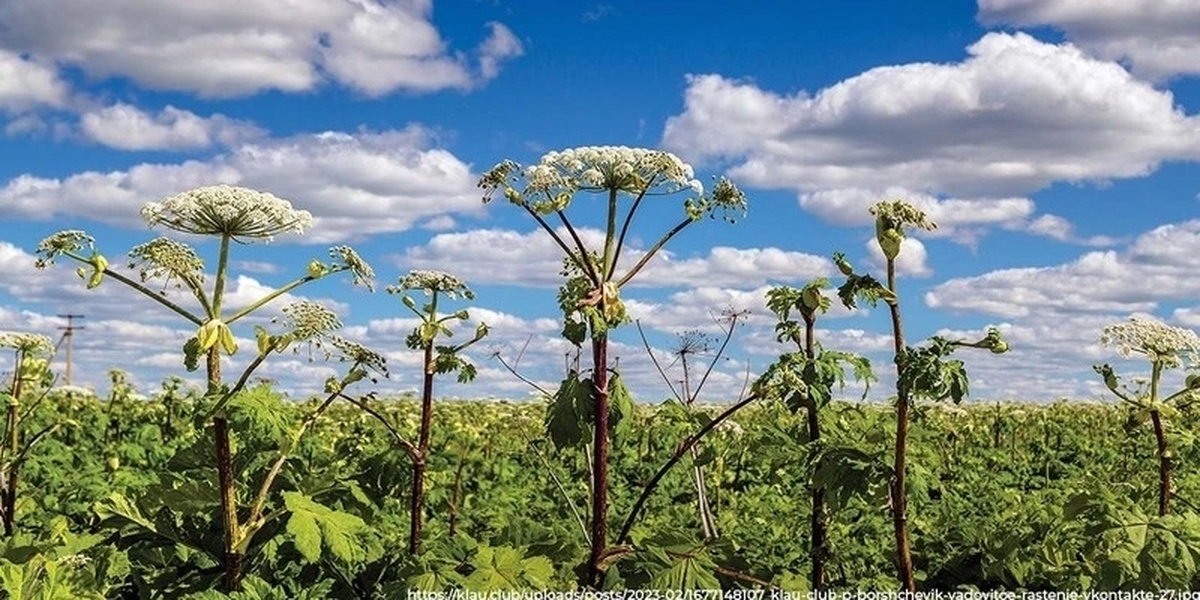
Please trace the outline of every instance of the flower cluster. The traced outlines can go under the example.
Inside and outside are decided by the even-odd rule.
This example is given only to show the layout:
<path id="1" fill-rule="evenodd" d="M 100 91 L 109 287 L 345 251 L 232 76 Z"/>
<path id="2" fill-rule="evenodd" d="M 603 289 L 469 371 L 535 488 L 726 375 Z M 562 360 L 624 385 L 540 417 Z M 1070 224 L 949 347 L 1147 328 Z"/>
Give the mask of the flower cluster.
<path id="1" fill-rule="evenodd" d="M 281 310 L 284 314 L 282 321 L 284 326 L 296 340 L 317 340 L 342 327 L 342 323 L 335 313 L 319 303 L 307 301 L 299 301 L 286 306 Z"/>
<path id="2" fill-rule="evenodd" d="M 312 215 L 307 211 L 294 209 L 291 203 L 268 193 L 247 188 L 224 185 L 215 185 L 190 190 L 157 202 L 146 203 L 141 210 L 142 217 L 152 226 L 160 224 L 175 231 L 203 235 L 218 235 L 241 239 L 258 239 L 269 242 L 275 234 L 290 232 L 302 233 L 312 225 Z"/>
<path id="3" fill-rule="evenodd" d="M 362 285 L 373 292 L 373 281 L 375 274 L 372 268 L 352 247 L 341 245 L 332 247 L 329 251 L 330 256 L 334 259 L 336 265 L 350 271 L 354 277 L 353 281 L 354 285 Z"/>
<path id="4" fill-rule="evenodd" d="M 1099 341 L 1102 346 L 1115 347 L 1122 356 L 1129 357 L 1135 354 L 1145 355 L 1152 363 L 1159 363 L 1165 369 L 1180 367 L 1185 357 L 1189 363 L 1194 364 L 1200 351 L 1200 337 L 1193 331 L 1168 325 L 1152 318 L 1131 317 L 1127 321 L 1110 325 L 1102 330 Z"/>
<path id="5" fill-rule="evenodd" d="M 456 299 L 460 296 L 469 300 L 473 300 L 475 295 L 460 278 L 441 271 L 431 270 L 414 270 L 400 279 L 398 285 L 388 286 L 387 291 L 394 294 L 416 289 L 423 290 L 427 296 L 437 292 L 449 299 Z"/>
<path id="6" fill-rule="evenodd" d="M 341 354 L 341 360 L 356 363 L 387 377 L 386 359 L 380 354 L 356 342 L 340 337 L 334 337 L 331 342 L 332 346 Z"/>
<path id="7" fill-rule="evenodd" d="M 506 198 L 523 205 L 528 198 L 530 208 L 542 214 L 565 209 L 576 192 L 583 191 L 595 192 L 616 191 L 635 195 L 652 194 L 671 194 L 687 190 L 699 196 L 703 193 L 703 185 L 695 179 L 692 167 L 670 153 L 657 150 L 619 146 L 597 146 L 576 148 L 552 152 L 543 156 L 538 163 L 521 171 L 520 166 L 510 160 L 500 163 L 481 178 L 479 185 L 490 193 L 503 187 Z M 526 188 L 519 192 L 510 185 L 515 182 L 514 172 L 525 178 Z"/>
<path id="8" fill-rule="evenodd" d="M 876 217 L 876 238 L 885 256 L 890 261 L 898 257 L 905 234 L 905 226 L 913 226 L 930 231 L 936 229 L 936 224 L 929 220 L 924 212 L 912 205 L 902 200 L 882 201 L 870 207 L 869 212 Z"/>
<path id="9" fill-rule="evenodd" d="M 925 212 L 903 200 L 896 200 L 892 201 L 881 201 L 869 208 L 869 213 L 880 219 L 884 220 L 888 228 L 901 229 L 906 226 L 912 226 L 931 231 L 937 228 L 937 224 L 929 220 Z"/>
<path id="10" fill-rule="evenodd" d="M 35 263 L 36 268 L 43 269 L 53 264 L 56 257 L 65 253 L 77 253 L 85 249 L 94 250 L 94 238 L 82 230 L 64 230 L 55 233 L 42 240 L 37 246 L 36 253 L 42 256 Z"/>
<path id="11" fill-rule="evenodd" d="M 202 281 L 204 262 L 191 247 L 183 243 L 164 237 L 160 237 L 135 247 L 128 254 L 133 259 L 128 268 L 140 268 L 140 278 L 144 282 L 152 278 L 163 278 L 167 283 L 176 278 L 196 284 Z"/>
<path id="12" fill-rule="evenodd" d="M 37 334 L 17 332 L 0 332 L 0 348 L 8 348 L 17 350 L 27 356 L 50 355 L 53 351 L 53 344 L 48 336 Z"/>

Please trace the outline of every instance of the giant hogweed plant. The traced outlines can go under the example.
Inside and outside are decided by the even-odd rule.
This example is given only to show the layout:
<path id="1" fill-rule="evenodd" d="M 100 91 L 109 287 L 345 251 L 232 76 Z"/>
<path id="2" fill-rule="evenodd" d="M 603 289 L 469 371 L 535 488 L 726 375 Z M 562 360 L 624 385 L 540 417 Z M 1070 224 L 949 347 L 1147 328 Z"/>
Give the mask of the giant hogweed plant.
<path id="1" fill-rule="evenodd" d="M 229 400 L 270 354 L 283 351 L 296 339 L 312 338 L 319 331 L 300 329 L 273 336 L 260 327 L 254 328 L 259 350 L 231 389 L 223 384 L 220 354 L 232 355 L 239 349 L 230 326 L 260 310 L 270 302 L 304 284 L 343 272 L 351 274 L 355 283 L 370 288 L 374 272 L 350 246 L 330 248 L 331 261 L 311 260 L 306 274 L 270 292 L 245 307 L 232 310 L 225 306 L 232 244 L 269 243 L 275 235 L 304 232 L 312 225 L 312 215 L 269 193 L 225 184 L 194 189 L 143 206 L 139 214 L 151 227 L 160 226 L 179 233 L 216 238 L 218 245 L 216 265 L 210 288 L 206 286 L 205 262 L 192 245 L 162 236 L 131 249 L 129 267 L 138 273 L 135 279 L 112 268 L 107 257 L 97 250 L 94 238 L 81 230 L 64 230 L 47 237 L 37 246 L 37 268 L 46 268 L 62 257 L 79 264 L 77 272 L 90 290 L 102 284 L 106 277 L 120 282 L 193 324 L 197 329 L 182 347 L 184 365 L 189 371 L 197 369 L 202 358 L 206 367 L 207 397 L 215 402 L 211 417 L 221 501 L 224 544 L 223 565 L 226 589 L 236 589 L 241 579 L 242 554 L 237 543 L 244 535 L 236 493 L 227 408 Z M 188 308 L 164 289 L 172 285 L 197 304 Z M 156 289 L 151 283 L 158 281 L 164 288 Z"/>
<path id="2" fill-rule="evenodd" d="M 1092 367 L 1101 377 L 1106 387 L 1134 411 L 1133 418 L 1140 424 L 1150 420 L 1155 438 L 1159 475 L 1157 514 L 1163 516 L 1168 514 L 1172 497 L 1172 455 L 1167 437 L 1167 427 L 1179 414 L 1180 405 L 1193 403 L 1200 399 L 1200 374 L 1189 374 L 1182 389 L 1163 395 L 1161 378 L 1165 371 L 1183 366 L 1195 367 L 1200 356 L 1200 338 L 1191 330 L 1171 326 L 1152 318 L 1132 317 L 1126 321 L 1104 327 L 1099 339 L 1102 345 L 1115 348 L 1124 358 L 1140 354 L 1150 362 L 1150 377 L 1141 385 L 1130 386 L 1122 383 L 1114 368 L 1108 363 Z"/>
<path id="3" fill-rule="evenodd" d="M 598 587 L 607 563 L 616 558 L 607 552 L 608 464 L 610 426 L 609 388 L 618 389 L 617 382 L 609 382 L 608 339 L 611 330 L 629 320 L 619 293 L 668 242 L 687 227 L 719 212 L 731 221 L 746 210 L 746 197 L 734 184 L 721 178 L 707 194 L 690 166 L 670 153 L 647 149 L 605 146 L 576 148 L 545 154 L 536 165 L 524 166 L 507 159 L 484 174 L 478 185 L 485 190 L 485 203 L 498 192 L 512 204 L 524 210 L 562 251 L 568 264 L 567 281 L 558 294 L 564 314 L 563 337 L 579 347 L 590 337 L 592 354 L 591 378 L 568 375 L 554 402 L 578 405 L 581 390 L 590 391 L 590 417 L 585 424 L 592 431 L 592 503 L 587 584 Z M 684 216 L 626 268 L 621 261 L 634 218 L 648 197 L 684 194 Z M 601 249 L 587 248 L 567 211 L 579 195 L 597 195 L 604 208 L 604 241 Z"/>
<path id="4" fill-rule="evenodd" d="M 439 338 L 448 338 L 454 335 L 448 323 L 465 321 L 470 318 L 468 310 L 463 309 L 447 314 L 440 313 L 440 303 L 461 298 L 473 301 L 475 295 L 460 278 L 439 271 L 412 271 L 400 279 L 398 284 L 387 288 L 388 293 L 400 295 L 403 305 L 418 317 L 419 323 L 405 339 L 408 348 L 422 352 L 422 373 L 421 412 L 417 444 L 413 444 L 397 436 L 398 441 L 408 454 L 412 462 L 412 473 L 410 505 L 409 553 L 419 554 L 425 508 L 425 485 L 427 462 L 430 450 L 435 375 L 456 372 L 459 383 L 467 383 L 475 378 L 476 368 L 460 355 L 463 351 L 482 340 L 489 332 L 485 323 L 477 324 L 473 337 L 459 344 L 438 345 Z M 419 306 L 412 292 L 420 292 L 429 300 Z"/>
<path id="5" fill-rule="evenodd" d="M 58 427 L 57 423 L 38 432 L 27 439 L 22 435 L 21 424 L 24 419 L 46 395 L 53 380 L 48 364 L 48 357 L 53 353 L 53 347 L 49 338 L 44 335 L 14 332 L 0 332 L 0 349 L 11 350 L 14 354 L 12 376 L 8 388 L 0 392 L 0 398 L 5 401 L 7 414 L 3 442 L 0 446 L 0 516 L 6 537 L 12 537 L 15 530 L 18 499 L 18 485 L 21 466 L 36 443 Z"/>
<path id="6" fill-rule="evenodd" d="M 277 482 L 285 475 L 284 467 L 300 453 L 301 444 L 337 399 L 346 398 L 351 385 L 387 375 L 385 360 L 369 348 L 335 335 L 342 323 L 330 309 L 311 301 L 285 305 L 282 317 L 273 320 L 272 327 L 260 329 L 256 346 L 269 353 L 283 344 L 338 360 L 344 366 L 339 374 L 326 378 L 322 397 L 295 411 L 267 383 L 247 388 L 249 369 L 214 403 L 226 406 L 238 451 L 233 459 L 238 468 L 233 479 L 238 495 L 247 494 L 250 500 L 239 508 L 241 519 L 233 542 L 243 576 L 257 568 L 270 572 L 263 564 L 276 560 L 287 541 L 299 563 L 347 564 L 364 558 L 361 539 L 370 533 L 363 519 L 318 503 L 316 496 L 338 490 L 340 481 L 327 476 L 315 480 L 306 468 L 288 476 L 284 492 L 274 495 Z M 227 553 L 211 553 L 213 546 L 223 548 L 224 527 L 216 537 L 209 526 L 211 513 L 223 515 L 220 502 L 223 493 L 202 476 L 212 467 L 204 462 L 212 449 L 200 438 L 176 453 L 157 490 L 135 501 L 115 493 L 93 509 L 105 527 L 116 531 L 123 544 L 139 546 L 138 552 L 152 552 L 165 546 L 175 558 L 171 587 L 175 594 L 209 588 L 206 574 L 224 566 Z M 211 398 L 201 422 L 207 422 L 213 412 Z"/>
<path id="7" fill-rule="evenodd" d="M 869 274 L 858 274 L 843 254 L 835 252 L 834 261 L 846 280 L 838 290 L 838 296 L 847 308 L 854 309 L 860 299 L 873 306 L 881 300 L 888 305 L 891 322 L 897 380 L 895 400 L 896 405 L 895 444 L 888 493 L 896 550 L 897 576 L 904 591 L 915 592 L 916 584 L 908 522 L 906 479 L 910 412 L 916 400 L 923 399 L 934 401 L 950 400 L 958 404 L 969 392 L 969 382 L 965 367 L 961 360 L 948 358 L 961 346 L 986 349 L 998 355 L 1009 350 L 998 329 L 989 327 L 984 338 L 973 342 L 934 336 L 925 346 L 915 347 L 906 345 L 900 307 L 896 266 L 908 228 L 932 230 L 937 227 L 923 211 L 902 200 L 877 202 L 869 210 L 875 218 L 876 241 L 886 259 L 886 281 L 881 282 Z"/>
<path id="8" fill-rule="evenodd" d="M 767 305 L 777 318 L 775 329 L 777 341 L 795 346 L 795 350 L 781 355 L 755 383 L 754 389 L 762 398 L 782 401 L 794 413 L 804 409 L 806 417 L 810 475 L 809 479 L 811 555 L 810 583 L 812 591 L 826 588 L 826 564 L 830 551 L 828 545 L 828 511 L 826 505 L 826 484 L 822 479 L 827 473 L 828 454 L 836 456 L 836 451 L 828 451 L 822 439 L 820 413 L 832 400 L 834 387 L 844 388 L 846 367 L 850 368 L 856 381 L 864 384 L 864 399 L 874 378 L 868 359 L 846 352 L 826 349 L 816 341 L 815 326 L 819 315 L 828 311 L 832 301 L 821 291 L 829 286 L 827 278 L 816 278 L 801 288 L 779 287 L 767 291 Z"/>

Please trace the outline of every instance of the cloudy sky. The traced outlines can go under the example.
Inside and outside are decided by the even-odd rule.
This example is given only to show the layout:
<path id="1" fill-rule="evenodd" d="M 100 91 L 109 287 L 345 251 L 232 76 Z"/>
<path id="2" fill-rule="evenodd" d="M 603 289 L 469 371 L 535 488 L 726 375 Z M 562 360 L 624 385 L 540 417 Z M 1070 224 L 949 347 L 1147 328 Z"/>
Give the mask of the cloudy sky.
<path id="1" fill-rule="evenodd" d="M 330 279 L 289 296 L 326 301 L 347 323 L 345 334 L 388 354 L 393 373 L 384 390 L 412 390 L 418 380 L 417 357 L 402 346 L 413 319 L 383 288 L 411 269 L 442 269 L 465 278 L 478 294 L 461 337 L 482 319 L 494 332 L 472 355 L 481 373 L 472 387 L 442 386 L 447 395 L 526 398 L 531 390 L 492 358 L 498 352 L 533 380 L 553 386 L 571 348 L 557 338 L 557 249 L 522 212 L 504 203 L 482 204 L 477 177 L 503 158 L 531 164 L 549 150 L 588 145 L 627 145 L 669 149 L 694 166 L 701 180 L 725 174 L 748 190 L 750 213 L 736 225 L 704 221 L 681 234 L 624 295 L 673 381 L 683 376 L 672 356 L 684 331 L 719 332 L 715 320 L 724 310 L 750 311 L 704 391 L 709 401 L 727 400 L 779 353 L 763 301 L 765 290 L 836 273 L 828 256 L 841 249 L 863 270 L 880 271 L 868 206 L 881 198 L 906 198 L 926 210 L 940 227 L 905 244 L 901 288 L 910 341 L 946 332 L 971 336 L 998 325 L 1012 344 L 1011 355 L 969 358 L 975 399 L 1099 396 L 1091 365 L 1117 358 L 1095 342 L 1103 326 L 1139 313 L 1200 329 L 1200 4 L 1192 0 L 997 0 L 773 4 L 771 9 L 731 11 L 726 3 L 580 2 L 341 0 L 279 0 L 137 1 L 7 0 L 0 11 L 0 328 L 60 336 L 61 313 L 84 314 L 75 342 L 74 382 L 106 391 L 109 368 L 127 368 L 145 392 L 182 367 L 178 349 L 194 328 L 111 282 L 88 292 L 68 264 L 40 272 L 33 267 L 36 242 L 59 228 L 87 229 L 116 264 L 130 247 L 158 235 L 137 217 L 142 204 L 203 184 L 230 183 L 268 190 L 313 213 L 316 224 L 307 235 L 234 248 L 231 302 L 245 304 L 292 278 L 331 244 L 353 244 L 380 275 L 374 295 Z M 826 346 L 866 353 L 883 374 L 891 368 L 886 310 L 830 313 L 820 331 Z M 613 351 L 640 398 L 654 402 L 668 395 L 632 325 L 616 336 Z M 316 391 L 333 366 L 286 354 L 261 373 L 300 395 Z M 630 239 L 642 250 L 682 215 L 681 199 L 661 199 Z M 0 356 L 0 371 L 11 369 L 11 356 Z M 213 244 L 198 245 L 212 262 Z M 572 210 L 600 208 L 586 200 Z"/>

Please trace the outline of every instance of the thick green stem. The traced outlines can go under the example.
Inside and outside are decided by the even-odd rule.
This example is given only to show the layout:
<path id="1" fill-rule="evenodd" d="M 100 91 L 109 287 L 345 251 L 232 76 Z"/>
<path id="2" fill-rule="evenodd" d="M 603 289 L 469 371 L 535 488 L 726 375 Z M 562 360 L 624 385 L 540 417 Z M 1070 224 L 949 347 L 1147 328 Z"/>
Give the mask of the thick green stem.
<path id="1" fill-rule="evenodd" d="M 915 579 L 911 553 L 910 537 L 907 521 L 906 466 L 910 400 L 906 386 L 897 384 L 897 405 L 896 438 L 893 470 L 894 474 L 890 490 L 897 565 L 899 581 L 904 591 L 915 592 Z M 896 367 L 898 382 L 903 381 L 904 366 L 900 360 L 905 348 L 903 331 L 897 290 L 894 258 L 887 261 L 887 285 L 894 299 L 888 303 L 892 321 Z"/>
<path id="2" fill-rule="evenodd" d="M 617 236 L 616 225 L 618 208 L 617 195 L 617 189 L 609 189 L 609 193 L 607 217 L 605 241 L 601 274 L 602 280 L 607 281 L 612 277 L 612 273 L 615 266 L 615 250 L 620 247 L 615 245 Z"/>
<path id="3" fill-rule="evenodd" d="M 599 589 L 603 576 L 602 563 L 605 557 L 607 533 L 608 489 L 608 407 L 608 373 L 607 364 L 608 338 L 606 333 L 593 333 L 593 371 L 592 375 L 593 393 L 593 417 L 594 429 L 592 454 L 593 470 L 592 491 L 591 550 L 588 573 L 588 586 Z"/>
<path id="4" fill-rule="evenodd" d="M 1171 497 L 1171 476 L 1172 472 L 1171 457 L 1161 413 L 1157 408 L 1152 408 L 1150 413 L 1156 441 L 1157 455 L 1159 463 L 1159 490 L 1158 513 L 1160 517 L 1168 514 Z M 1159 386 L 1163 367 L 1161 361 L 1153 361 L 1150 387 L 1150 406 L 1157 406 Z"/>
<path id="5" fill-rule="evenodd" d="M 1159 492 L 1158 513 L 1160 517 L 1168 514 L 1172 494 L 1171 489 L 1172 468 L 1170 451 L 1165 434 L 1164 426 L 1160 411 L 1152 410 L 1150 414 L 1155 434 L 1157 445 L 1157 453 L 1159 461 Z"/>
<path id="6" fill-rule="evenodd" d="M 429 453 L 432 412 L 434 369 L 433 344 L 429 341 L 424 350 L 424 378 L 422 396 L 421 419 L 417 450 L 413 463 L 411 490 L 409 552 L 414 555 L 420 553 L 421 537 L 423 522 L 426 463 Z"/>
<path id="7" fill-rule="evenodd" d="M 213 429 L 222 517 L 223 545 L 223 587 L 230 592 L 240 589 L 242 574 L 242 555 L 237 549 L 239 533 L 238 510 L 228 421 L 222 408 L 213 419 Z M 231 236 L 222 234 L 212 300 L 210 319 L 220 319 L 227 275 Z M 219 393 L 221 384 L 219 344 L 209 349 L 207 361 L 209 395 Z"/>
<path id="8" fill-rule="evenodd" d="M 810 482 L 811 514 L 810 518 L 811 536 L 811 586 L 813 590 L 823 590 L 825 586 L 826 561 L 828 554 L 828 530 L 824 488 Z M 810 443 L 817 444 L 821 436 L 818 408 L 815 401 L 810 396 L 806 406 L 808 430 Z M 811 362 L 816 359 L 815 336 L 815 317 L 805 315 L 805 354 Z"/>

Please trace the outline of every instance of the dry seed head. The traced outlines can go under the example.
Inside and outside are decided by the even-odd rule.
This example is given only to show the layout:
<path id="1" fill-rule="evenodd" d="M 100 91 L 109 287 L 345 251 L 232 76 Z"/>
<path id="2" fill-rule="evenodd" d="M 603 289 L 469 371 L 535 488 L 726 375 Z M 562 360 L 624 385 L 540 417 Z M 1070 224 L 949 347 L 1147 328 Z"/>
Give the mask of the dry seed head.
<path id="1" fill-rule="evenodd" d="M 1195 364 L 1197 356 L 1200 351 L 1200 338 L 1191 330 L 1171 326 L 1152 318 L 1131 317 L 1126 321 L 1110 325 L 1104 328 L 1099 338 L 1100 345 L 1116 348 L 1123 357 L 1130 357 L 1135 354 L 1145 355 L 1151 362 L 1159 362 L 1165 368 L 1173 368 L 1181 366 L 1185 357 L 1190 364 Z"/>
<path id="2" fill-rule="evenodd" d="M 300 234 L 310 227 L 313 219 L 310 212 L 293 208 L 292 204 L 271 194 L 247 188 L 224 185 L 214 185 L 194 189 L 166 198 L 159 202 L 148 202 L 141 210 L 141 215 L 151 226 L 160 224 L 172 230 L 201 235 L 227 235 L 236 239 L 270 241 L 274 235 L 289 232 Z"/>

